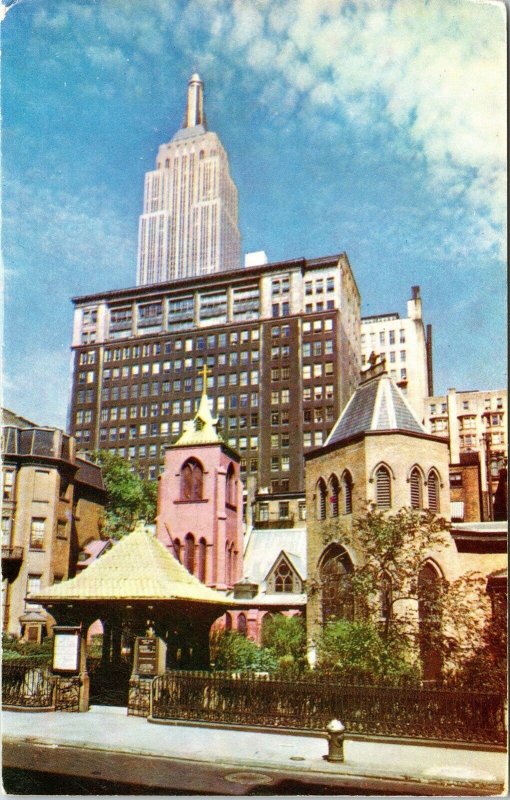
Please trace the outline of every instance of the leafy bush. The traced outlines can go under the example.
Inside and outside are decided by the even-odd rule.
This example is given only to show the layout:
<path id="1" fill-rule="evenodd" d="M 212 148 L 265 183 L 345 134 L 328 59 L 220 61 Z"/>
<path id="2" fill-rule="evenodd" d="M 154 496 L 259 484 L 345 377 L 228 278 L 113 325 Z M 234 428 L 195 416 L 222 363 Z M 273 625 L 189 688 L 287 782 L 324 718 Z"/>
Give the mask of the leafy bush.
<path id="1" fill-rule="evenodd" d="M 8 634 L 2 634 L 2 661 L 34 657 L 46 657 L 51 661 L 53 649 L 53 637 L 48 637 L 44 638 L 41 643 L 24 642 Z"/>
<path id="2" fill-rule="evenodd" d="M 277 661 L 277 671 L 283 677 L 289 677 L 298 676 L 306 667 L 306 635 L 303 617 L 294 616 L 290 617 L 280 614 L 264 618 L 262 629 L 262 645 L 272 652 Z"/>
<path id="3" fill-rule="evenodd" d="M 412 663 L 409 655 L 399 637 L 382 636 L 378 628 L 374 623 L 365 621 L 357 622 L 338 620 L 327 625 L 322 634 L 318 649 L 318 668 L 327 672 L 334 672 L 346 680 L 353 682 L 371 682 L 396 684 L 419 682 L 420 674 L 417 665 Z"/>
<path id="4" fill-rule="evenodd" d="M 224 671 L 250 671 L 271 672 L 276 669 L 277 661 L 273 653 L 266 648 L 260 647 L 254 642 L 237 632 L 216 631 L 213 635 L 211 641 L 211 654 L 215 670 Z"/>

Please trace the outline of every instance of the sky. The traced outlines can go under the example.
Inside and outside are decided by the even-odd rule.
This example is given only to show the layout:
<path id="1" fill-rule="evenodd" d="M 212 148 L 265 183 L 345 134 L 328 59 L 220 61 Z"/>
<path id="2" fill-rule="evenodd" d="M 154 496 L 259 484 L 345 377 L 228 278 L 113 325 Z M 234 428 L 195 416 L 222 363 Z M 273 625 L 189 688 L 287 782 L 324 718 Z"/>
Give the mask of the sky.
<path id="1" fill-rule="evenodd" d="M 142 208 L 144 172 L 153 168 L 159 144 L 168 141 L 182 124 L 188 77 L 197 70 L 204 80 L 208 127 L 219 135 L 228 153 L 232 177 L 237 185 L 243 252 L 265 250 L 270 261 L 347 253 L 361 293 L 363 315 L 405 310 L 413 284 L 421 286 L 425 322 L 433 324 L 434 391 L 506 387 L 506 25 L 504 3 L 465 0 L 5 0 L 0 8 L 2 51 L 2 252 L 4 268 L 3 405 L 38 423 L 65 427 L 70 384 L 71 297 L 135 285 L 138 217 Z"/>

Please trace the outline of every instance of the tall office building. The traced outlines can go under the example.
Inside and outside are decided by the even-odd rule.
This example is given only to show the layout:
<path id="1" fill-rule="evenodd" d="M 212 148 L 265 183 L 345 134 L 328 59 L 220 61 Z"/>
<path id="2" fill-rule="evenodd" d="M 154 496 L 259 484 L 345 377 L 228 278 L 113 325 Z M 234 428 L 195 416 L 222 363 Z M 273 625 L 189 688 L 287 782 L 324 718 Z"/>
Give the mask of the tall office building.
<path id="1" fill-rule="evenodd" d="M 369 364 L 372 352 L 385 358 L 387 371 L 404 393 L 420 421 L 424 421 L 426 412 L 425 405 L 426 398 L 433 394 L 432 349 L 432 329 L 430 324 L 425 327 L 422 314 L 422 303 L 419 286 L 413 286 L 412 296 L 407 303 L 407 318 L 401 318 L 399 313 L 394 312 L 361 318 L 361 355 L 363 368 Z"/>
<path id="2" fill-rule="evenodd" d="M 183 126 L 169 142 L 160 146 L 154 170 L 146 173 L 145 179 L 143 212 L 139 222 L 137 285 L 147 285 L 240 268 L 241 261 L 237 190 L 230 176 L 227 155 L 216 133 L 207 130 L 203 101 L 203 83 L 198 74 L 193 74 L 188 85 L 187 105 Z"/>
<path id="3" fill-rule="evenodd" d="M 145 476 L 156 477 L 163 462 L 164 447 L 181 436 L 184 422 L 193 418 L 201 397 L 204 364 L 207 368 L 207 390 L 225 442 L 241 454 L 241 478 L 268 494 L 304 492 L 303 453 L 323 443 L 358 382 L 360 366 L 360 297 L 346 253 L 329 257 L 292 260 L 75 298 L 73 353 L 74 360 L 70 428 L 83 450 L 107 449 L 129 459 Z"/>

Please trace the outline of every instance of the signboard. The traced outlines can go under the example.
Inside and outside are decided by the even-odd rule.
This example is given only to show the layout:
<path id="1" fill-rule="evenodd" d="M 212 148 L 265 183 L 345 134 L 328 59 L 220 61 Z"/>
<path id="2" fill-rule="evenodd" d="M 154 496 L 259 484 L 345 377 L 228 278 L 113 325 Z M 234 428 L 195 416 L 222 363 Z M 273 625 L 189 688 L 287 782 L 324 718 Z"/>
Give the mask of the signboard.
<path id="1" fill-rule="evenodd" d="M 135 656 L 134 673 L 143 676 L 151 677 L 160 674 L 164 671 L 164 666 L 166 650 L 164 643 L 158 637 L 137 637 L 135 645 Z"/>
<path id="2" fill-rule="evenodd" d="M 158 641 L 156 638 L 142 637 L 138 640 L 137 665 L 136 671 L 141 675 L 150 675 L 152 676 L 157 674 L 157 649 Z"/>
<path id="3" fill-rule="evenodd" d="M 80 657 L 81 633 L 79 627 L 71 627 L 67 628 L 54 628 L 53 663 L 53 671 L 64 673 L 78 673 L 80 669 Z"/>

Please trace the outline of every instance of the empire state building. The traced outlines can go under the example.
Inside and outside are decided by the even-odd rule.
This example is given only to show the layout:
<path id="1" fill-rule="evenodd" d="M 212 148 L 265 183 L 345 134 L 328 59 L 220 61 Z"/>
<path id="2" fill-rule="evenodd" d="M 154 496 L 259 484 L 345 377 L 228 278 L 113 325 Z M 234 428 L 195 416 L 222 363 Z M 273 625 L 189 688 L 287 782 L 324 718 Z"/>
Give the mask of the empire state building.
<path id="1" fill-rule="evenodd" d="M 186 111 L 183 126 L 169 142 L 160 146 L 154 170 L 145 175 L 143 214 L 139 218 L 137 285 L 155 284 L 172 280 L 236 269 L 241 266 L 240 235 L 238 228 L 238 202 L 236 186 L 230 176 L 227 155 L 216 133 L 208 131 L 203 105 L 203 82 L 196 72 L 189 80 Z"/>

